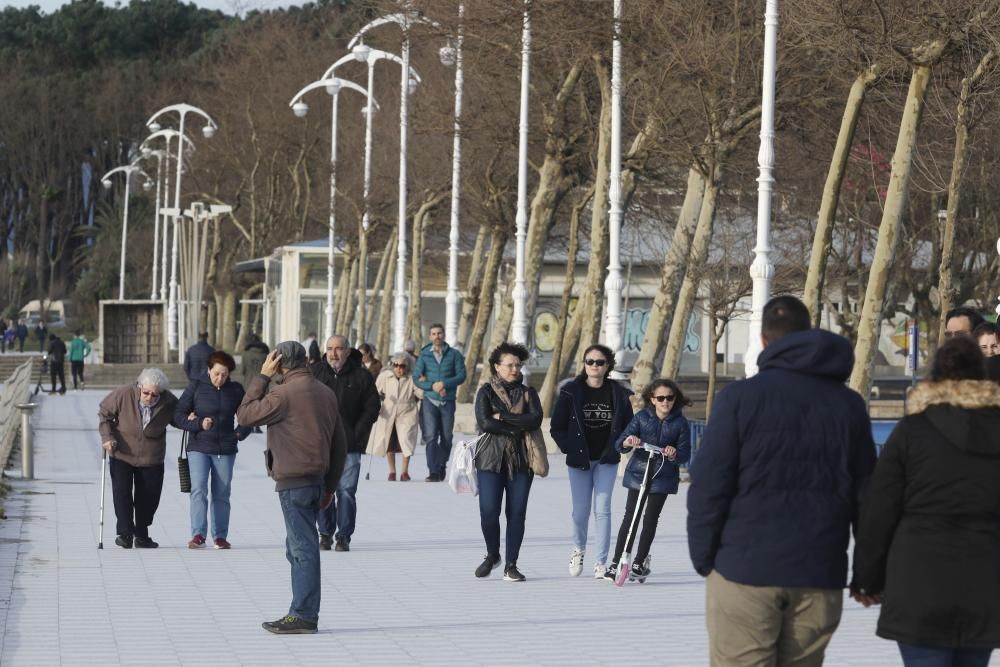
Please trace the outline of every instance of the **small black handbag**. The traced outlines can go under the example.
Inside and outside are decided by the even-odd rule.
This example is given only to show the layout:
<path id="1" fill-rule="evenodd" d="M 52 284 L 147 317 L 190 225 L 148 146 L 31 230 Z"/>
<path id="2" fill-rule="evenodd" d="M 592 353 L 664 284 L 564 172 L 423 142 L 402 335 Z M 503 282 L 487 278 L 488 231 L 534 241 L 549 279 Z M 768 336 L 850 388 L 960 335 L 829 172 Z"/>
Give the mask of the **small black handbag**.
<path id="1" fill-rule="evenodd" d="M 189 463 L 186 453 L 186 446 L 189 433 L 186 431 L 182 433 L 181 449 L 181 453 L 177 460 L 178 473 L 180 485 L 180 491 L 183 493 L 190 493 L 191 489 L 191 481 Z"/>

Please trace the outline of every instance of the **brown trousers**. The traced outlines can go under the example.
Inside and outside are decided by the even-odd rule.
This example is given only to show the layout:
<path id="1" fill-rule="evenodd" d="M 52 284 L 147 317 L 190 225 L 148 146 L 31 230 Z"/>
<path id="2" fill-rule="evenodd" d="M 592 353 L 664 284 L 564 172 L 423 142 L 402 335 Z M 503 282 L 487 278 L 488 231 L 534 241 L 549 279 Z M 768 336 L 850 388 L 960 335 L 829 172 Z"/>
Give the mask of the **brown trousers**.
<path id="1" fill-rule="evenodd" d="M 706 588 L 706 619 L 709 636 L 711 665 L 715 667 L 809 667 L 822 665 L 826 648 L 840 621 L 844 592 L 839 589 L 788 588 L 752 586 L 728 581 L 715 570 L 708 576 Z"/>

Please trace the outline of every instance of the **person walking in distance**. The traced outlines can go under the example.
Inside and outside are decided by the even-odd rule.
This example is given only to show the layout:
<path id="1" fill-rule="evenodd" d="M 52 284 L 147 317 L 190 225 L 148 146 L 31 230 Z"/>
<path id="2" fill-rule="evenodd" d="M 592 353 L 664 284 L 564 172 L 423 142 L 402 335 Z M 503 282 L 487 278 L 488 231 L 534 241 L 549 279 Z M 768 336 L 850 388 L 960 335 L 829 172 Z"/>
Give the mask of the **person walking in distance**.
<path id="1" fill-rule="evenodd" d="M 99 428 L 103 447 L 109 457 L 113 499 L 117 523 L 115 544 L 123 548 L 155 548 L 159 545 L 149 537 L 149 529 L 159 504 L 162 489 L 166 448 L 166 430 L 173 418 L 177 399 L 168 389 L 169 381 L 164 372 L 156 367 L 142 370 L 136 382 L 114 390 L 101 402 L 99 410 Z"/>
<path id="2" fill-rule="evenodd" d="M 48 331 L 45 322 L 39 321 L 35 328 L 35 335 L 39 342 L 40 347 L 39 352 L 44 354 L 45 350 L 45 346 L 48 339 Z"/>
<path id="3" fill-rule="evenodd" d="M 581 373 L 561 387 L 551 417 L 550 432 L 560 450 L 565 454 L 571 493 L 574 549 L 570 557 L 569 574 L 576 577 L 582 574 L 590 517 L 593 512 L 596 532 L 594 578 L 604 578 L 611 535 L 611 499 L 621 457 L 614 444 L 632 418 L 633 410 L 630 400 L 631 391 L 609 377 L 615 366 L 614 354 L 607 346 L 593 344 L 585 350 Z"/>
<path id="4" fill-rule="evenodd" d="M 309 366 L 315 378 L 334 391 L 347 438 L 347 452 L 345 466 L 337 487 L 334 502 L 320 513 L 317 525 L 320 535 L 320 549 L 329 550 L 336 541 L 336 551 L 348 551 L 356 524 L 357 506 L 356 495 L 360 474 L 362 454 L 365 452 L 372 427 L 379 415 L 380 401 L 373 377 L 362 365 L 360 352 L 351 348 L 345 336 L 335 335 L 326 342 L 326 356 Z"/>
<path id="5" fill-rule="evenodd" d="M 17 335 L 19 350 L 22 354 L 24 351 L 24 343 L 28 336 L 28 328 L 23 320 L 19 320 L 17 327 Z"/>
<path id="6" fill-rule="evenodd" d="M 81 331 L 77 330 L 71 342 L 69 350 L 69 356 L 74 390 L 83 389 L 85 385 L 84 376 L 84 362 L 86 358 L 92 352 L 92 346 L 82 334 Z"/>
<path id="7" fill-rule="evenodd" d="M 857 525 L 860 500 L 875 463 L 875 449 L 864 399 L 845 385 L 855 359 L 848 339 L 810 326 L 809 311 L 799 299 L 782 295 L 766 303 L 763 312 L 761 336 L 764 349 L 758 358 L 759 374 L 727 386 L 719 394 L 690 469 L 691 484 L 687 496 L 688 547 L 695 571 L 706 578 L 706 614 L 711 665 L 821 665 L 827 645 L 839 623 L 847 577 L 847 551 L 852 527 Z"/>
<path id="8" fill-rule="evenodd" d="M 242 426 L 268 425 L 265 458 L 268 475 L 274 479 L 286 527 L 286 557 L 291 567 L 292 602 L 286 615 L 274 621 L 264 622 L 261 627 L 275 634 L 311 634 L 316 633 L 321 599 L 321 574 L 318 539 L 315 527 L 319 511 L 330 504 L 344 465 L 347 443 L 337 408 L 337 398 L 334 392 L 313 377 L 306 364 L 306 350 L 296 340 L 279 343 L 267 357 L 258 376 L 252 380 L 237 411 L 237 418 Z"/>
<path id="9" fill-rule="evenodd" d="M 429 473 L 425 481 L 439 482 L 444 480 L 446 465 L 451 452 L 456 405 L 456 388 L 466 381 L 465 362 L 461 354 L 445 342 L 445 331 L 443 325 L 436 323 L 430 326 L 430 341 L 421 351 L 413 371 L 413 377 L 416 384 L 425 394 L 421 404 L 420 422 L 423 441 L 425 445 Z"/>
<path id="10" fill-rule="evenodd" d="M 56 380 L 58 377 L 60 384 L 59 394 L 65 394 L 66 390 L 64 362 L 67 351 L 66 345 L 57 334 L 53 333 L 48 337 L 50 338 L 47 358 L 49 366 L 52 389 L 50 393 L 56 393 Z"/>
<path id="11" fill-rule="evenodd" d="M 185 374 L 189 381 L 198 380 L 205 372 L 209 357 L 216 349 L 207 342 L 208 337 L 208 333 L 203 331 L 198 334 L 198 342 L 188 348 L 184 357 L 184 366 Z"/>
<path id="12" fill-rule="evenodd" d="M 404 352 L 399 352 L 391 356 L 390 367 L 382 371 L 375 381 L 376 388 L 381 399 L 381 409 L 368 443 L 367 453 L 372 456 L 386 456 L 389 470 L 388 481 L 396 481 L 396 453 L 402 454 L 402 469 L 399 481 L 409 481 L 408 465 L 418 438 L 418 411 L 422 391 L 414 385 L 411 374 L 413 360 Z"/>

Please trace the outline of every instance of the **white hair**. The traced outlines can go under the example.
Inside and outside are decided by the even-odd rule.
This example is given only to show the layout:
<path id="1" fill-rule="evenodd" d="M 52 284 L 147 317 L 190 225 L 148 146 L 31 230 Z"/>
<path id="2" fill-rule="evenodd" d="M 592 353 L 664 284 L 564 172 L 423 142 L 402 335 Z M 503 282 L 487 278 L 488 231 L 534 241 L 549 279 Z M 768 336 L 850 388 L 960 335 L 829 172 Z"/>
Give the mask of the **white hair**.
<path id="1" fill-rule="evenodd" d="M 407 372 L 408 373 L 412 372 L 412 358 L 407 352 L 396 352 L 391 357 L 390 364 L 401 363 L 405 364 Z"/>
<path id="2" fill-rule="evenodd" d="M 141 386 L 146 386 L 151 385 L 156 386 L 159 391 L 163 391 L 169 389 L 169 380 L 165 372 L 158 368 L 147 368 L 142 370 L 137 379 L 137 383 Z"/>

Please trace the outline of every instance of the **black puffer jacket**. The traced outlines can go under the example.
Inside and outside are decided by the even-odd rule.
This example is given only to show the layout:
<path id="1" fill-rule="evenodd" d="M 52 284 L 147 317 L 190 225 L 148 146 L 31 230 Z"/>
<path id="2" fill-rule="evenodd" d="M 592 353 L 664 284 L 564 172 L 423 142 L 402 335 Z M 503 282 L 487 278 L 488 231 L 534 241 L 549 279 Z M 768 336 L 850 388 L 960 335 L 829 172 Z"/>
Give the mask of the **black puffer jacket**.
<path id="1" fill-rule="evenodd" d="M 542 421 L 542 409 L 536 390 L 519 383 L 504 383 L 512 406 L 525 399 L 526 404 L 521 414 L 512 414 L 490 384 L 483 384 L 478 391 L 475 400 L 475 412 L 478 429 L 487 435 L 480 441 L 475 460 L 477 469 L 498 473 L 504 472 L 509 476 L 516 472 L 529 470 L 524 439 L 527 433 L 540 428 Z M 500 419 L 494 419 L 493 414 L 500 414 Z"/>
<path id="2" fill-rule="evenodd" d="M 550 432 L 560 450 L 566 453 L 566 466 L 588 471 L 591 466 L 587 441 L 583 431 L 583 398 L 586 382 L 584 378 L 578 377 L 566 382 L 561 388 L 550 419 Z M 599 462 L 606 464 L 618 464 L 621 458 L 615 444 L 623 430 L 627 427 L 634 414 L 629 398 L 632 392 L 615 380 L 607 379 L 611 388 L 612 404 L 612 422 L 608 441 Z"/>
<path id="3" fill-rule="evenodd" d="M 188 443 L 188 450 L 211 455 L 232 455 L 238 452 L 237 442 L 246 438 L 252 429 L 243 427 L 235 428 L 235 414 L 244 397 L 244 388 L 240 383 L 230 380 L 218 388 L 213 385 L 206 371 L 197 379 L 189 383 L 177 403 L 174 414 L 174 426 L 191 433 Z M 211 418 L 213 422 L 212 429 L 202 430 L 203 418 Z M 196 415 L 194 419 L 187 419 L 192 412 Z"/>
<path id="4" fill-rule="evenodd" d="M 884 447 L 863 502 L 855 556 L 856 577 L 852 586 L 865 594 L 883 594 L 877 634 L 887 639 L 941 648 L 1000 648 L 1000 437 L 1000 387 L 989 381 L 949 381 L 921 385 L 909 396 L 908 415 L 899 422 Z"/>
<path id="5" fill-rule="evenodd" d="M 347 360 L 339 372 L 334 371 L 326 359 L 322 357 L 319 362 L 311 364 L 309 367 L 315 377 L 333 390 L 337 396 L 339 413 L 345 423 L 348 439 L 348 451 L 352 453 L 365 453 L 371 429 L 378 417 L 380 411 L 381 403 L 373 378 L 367 369 L 362 365 L 360 351 L 352 349 Z"/>

